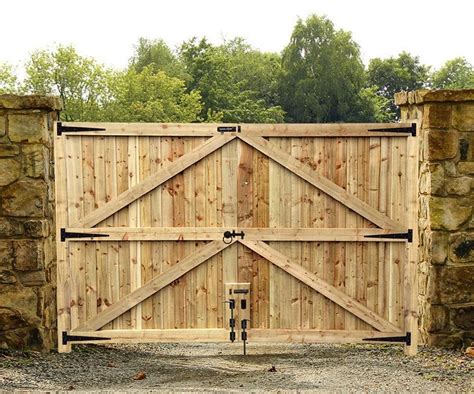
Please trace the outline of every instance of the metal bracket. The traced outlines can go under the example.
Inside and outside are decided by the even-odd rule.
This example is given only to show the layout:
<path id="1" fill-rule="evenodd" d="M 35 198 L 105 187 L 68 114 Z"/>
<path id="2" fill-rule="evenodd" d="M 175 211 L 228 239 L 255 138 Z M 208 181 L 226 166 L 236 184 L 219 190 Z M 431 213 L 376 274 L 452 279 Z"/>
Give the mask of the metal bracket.
<path id="1" fill-rule="evenodd" d="M 111 340 L 111 338 L 101 337 L 84 336 L 68 335 L 66 331 L 62 331 L 62 344 L 67 346 L 68 342 L 70 342 L 74 341 L 75 342 L 91 341 L 104 340 Z"/>
<path id="2" fill-rule="evenodd" d="M 367 131 L 372 132 L 384 132 L 405 133 L 409 133 L 413 136 L 416 136 L 416 123 L 412 123 L 410 127 L 405 127 L 385 128 L 370 129 Z"/>
<path id="3" fill-rule="evenodd" d="M 412 229 L 408 229 L 406 233 L 402 233 L 384 234 L 377 234 L 365 235 L 364 238 L 376 238 L 395 239 L 405 239 L 410 243 L 414 242 L 413 241 L 413 231 Z"/>
<path id="4" fill-rule="evenodd" d="M 364 338 L 363 341 L 384 342 L 404 343 L 408 346 L 412 345 L 411 344 L 411 332 L 407 332 L 405 336 L 382 337 L 374 338 Z"/>
<path id="5" fill-rule="evenodd" d="M 81 238 L 101 237 L 108 237 L 111 235 L 107 234 L 90 233 L 86 233 L 68 232 L 65 228 L 61 228 L 60 233 L 60 238 L 61 242 L 65 242 L 67 238 L 68 239 L 73 238 L 78 238 L 83 239 Z"/>
<path id="6" fill-rule="evenodd" d="M 57 122 L 57 135 L 60 136 L 65 132 L 77 132 L 98 131 L 104 131 L 107 129 L 103 128 L 82 127 L 80 126 L 64 126 L 61 122 Z"/>
<path id="7" fill-rule="evenodd" d="M 238 126 L 221 126 L 217 127 L 217 131 L 221 133 L 228 132 L 241 132 L 241 127 L 240 125 Z"/>

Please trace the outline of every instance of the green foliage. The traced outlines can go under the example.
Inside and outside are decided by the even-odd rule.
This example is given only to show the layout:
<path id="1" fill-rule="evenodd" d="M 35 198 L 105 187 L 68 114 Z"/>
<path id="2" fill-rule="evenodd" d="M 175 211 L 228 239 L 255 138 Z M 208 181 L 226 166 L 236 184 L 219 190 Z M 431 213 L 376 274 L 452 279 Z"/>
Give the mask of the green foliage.
<path id="1" fill-rule="evenodd" d="M 33 53 L 30 60 L 26 66 L 27 77 L 25 81 L 24 90 L 30 93 L 45 95 L 59 95 L 63 101 L 64 107 L 62 118 L 69 121 L 93 121 L 101 119 L 101 109 L 110 98 L 109 84 L 112 73 L 92 59 L 80 56 L 72 46 L 59 46 L 55 51 L 44 50 Z"/>
<path id="2" fill-rule="evenodd" d="M 433 73 L 431 79 L 432 87 L 436 89 L 474 89 L 474 67 L 463 57 L 458 57 L 448 61 L 438 70 Z"/>
<path id="3" fill-rule="evenodd" d="M 18 85 L 18 81 L 13 68 L 11 65 L 4 63 L 0 63 L 0 94 L 13 94 L 18 93 L 19 88 Z"/>
<path id="4" fill-rule="evenodd" d="M 104 108 L 103 120 L 111 121 L 134 122 L 190 122 L 197 121 L 202 108 L 199 92 L 193 91 L 187 94 L 184 81 L 167 75 L 164 71 L 154 72 L 151 66 L 145 66 L 140 73 L 132 69 L 116 74 L 111 87 L 112 99 Z"/>
<path id="5" fill-rule="evenodd" d="M 137 72 L 141 72 L 146 67 L 148 67 L 155 73 L 159 71 L 164 71 L 167 75 L 185 80 L 189 80 L 189 75 L 186 74 L 183 66 L 168 45 L 162 39 L 153 40 L 144 38 L 140 38 L 135 48 L 135 52 L 130 61 L 130 68 Z"/>
<path id="6" fill-rule="evenodd" d="M 277 93 L 278 77 L 280 68 L 278 56 L 273 54 L 264 54 L 251 49 L 242 39 L 236 39 L 219 46 L 214 46 L 205 39 L 198 40 L 193 38 L 181 46 L 180 57 L 185 67 L 186 72 L 192 77 L 187 86 L 189 91 L 197 90 L 201 93 L 203 104 L 201 118 L 206 121 L 214 121 L 218 119 L 224 122 L 248 122 L 263 123 L 282 122 L 284 115 L 283 110 L 277 105 L 278 97 Z"/>
<path id="7" fill-rule="evenodd" d="M 360 58 L 359 46 L 352 40 L 350 33 L 342 30 L 335 30 L 333 23 L 324 17 L 313 15 L 304 20 L 299 20 L 294 28 L 290 42 L 283 52 L 283 75 L 281 85 L 281 98 L 284 109 L 288 112 L 288 121 L 299 122 L 329 122 L 357 120 L 359 116 L 354 108 L 354 103 L 359 101 L 358 94 L 364 83 L 364 67 Z"/>
<path id="8" fill-rule="evenodd" d="M 398 119 L 399 115 L 399 110 L 394 101 L 394 94 L 401 91 L 408 91 L 418 89 L 427 85 L 429 73 L 429 67 L 421 64 L 418 57 L 412 55 L 406 52 L 403 52 L 396 58 L 391 57 L 386 59 L 375 58 L 370 61 L 367 72 L 367 82 L 369 87 L 373 86 L 377 86 L 377 94 L 390 102 L 389 110 L 393 117 Z"/>

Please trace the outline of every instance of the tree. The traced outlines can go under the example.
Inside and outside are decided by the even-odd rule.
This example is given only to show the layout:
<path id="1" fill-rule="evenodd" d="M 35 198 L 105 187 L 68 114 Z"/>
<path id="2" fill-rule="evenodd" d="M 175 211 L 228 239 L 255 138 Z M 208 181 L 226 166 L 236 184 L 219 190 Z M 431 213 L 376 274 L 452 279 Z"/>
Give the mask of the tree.
<path id="1" fill-rule="evenodd" d="M 463 57 L 458 57 L 448 61 L 438 70 L 433 73 L 431 79 L 432 87 L 436 89 L 474 89 L 474 67 Z"/>
<path id="2" fill-rule="evenodd" d="M 270 54 L 263 54 L 250 48 L 242 39 L 236 39 L 219 46 L 213 46 L 204 38 L 200 40 L 193 38 L 180 47 L 180 57 L 185 67 L 186 71 L 191 77 L 187 87 L 189 91 L 196 90 L 200 92 L 204 106 L 201 113 L 201 118 L 206 121 L 243 122 L 267 123 L 283 121 L 284 112 L 277 104 L 277 75 L 279 68 L 278 56 Z"/>
<path id="3" fill-rule="evenodd" d="M 109 84 L 113 74 L 112 70 L 107 70 L 93 59 L 80 56 L 72 46 L 59 46 L 53 51 L 44 50 L 33 53 L 30 60 L 26 66 L 26 78 L 24 87 L 27 92 L 44 95 L 59 95 L 63 101 L 64 109 L 62 113 L 62 118 L 68 121 L 92 121 L 101 120 L 101 110 L 110 98 Z"/>
<path id="4" fill-rule="evenodd" d="M 367 83 L 368 87 L 377 86 L 377 94 L 386 99 L 390 102 L 389 111 L 395 118 L 399 119 L 399 110 L 394 101 L 394 94 L 400 91 L 406 91 L 418 89 L 426 86 L 428 81 L 429 67 L 421 64 L 418 57 L 413 56 L 406 52 L 403 52 L 396 58 L 391 57 L 387 59 L 374 58 L 369 63 L 367 74 Z"/>
<path id="5" fill-rule="evenodd" d="M 152 40 L 144 38 L 140 38 L 135 48 L 135 52 L 130 61 L 130 68 L 140 73 L 145 67 L 149 67 L 153 72 L 164 71 L 167 75 L 185 80 L 189 80 L 189 75 L 187 75 L 182 64 L 177 57 L 164 41 L 160 39 Z"/>
<path id="6" fill-rule="evenodd" d="M 9 94 L 18 93 L 18 81 L 13 68 L 11 65 L 4 63 L 0 63 L 0 94 L 4 94 L 9 93 Z"/>
<path id="7" fill-rule="evenodd" d="M 193 91 L 187 94 L 184 81 L 167 75 L 164 71 L 154 72 L 151 66 L 146 66 L 140 73 L 132 69 L 123 72 L 117 73 L 110 87 L 112 98 L 104 108 L 103 120 L 129 122 L 190 122 L 197 121 L 202 108 L 199 92 Z"/>
<path id="8" fill-rule="evenodd" d="M 313 15 L 304 20 L 299 19 L 295 27 L 289 43 L 284 50 L 282 59 L 283 73 L 281 84 L 281 96 L 283 107 L 288 114 L 288 120 L 295 122 L 324 122 L 349 121 L 354 120 L 358 117 L 353 105 L 359 100 L 359 92 L 364 83 L 364 67 L 360 58 L 359 46 L 352 40 L 350 33 L 342 30 L 335 30 L 333 23 L 324 17 Z"/>

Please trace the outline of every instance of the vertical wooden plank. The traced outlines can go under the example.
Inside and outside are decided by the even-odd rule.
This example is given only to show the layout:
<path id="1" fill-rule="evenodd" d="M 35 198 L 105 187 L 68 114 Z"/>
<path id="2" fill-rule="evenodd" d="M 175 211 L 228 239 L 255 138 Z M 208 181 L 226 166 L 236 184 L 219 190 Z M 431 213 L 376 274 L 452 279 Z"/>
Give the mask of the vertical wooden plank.
<path id="1" fill-rule="evenodd" d="M 207 266 L 208 262 L 207 262 L 194 269 L 192 273 L 193 277 L 195 294 L 194 295 L 196 304 L 193 327 L 200 328 L 207 328 L 207 304 L 208 300 L 207 293 Z M 205 158 L 195 165 L 195 218 L 197 227 L 206 227 L 206 205 L 207 207 L 206 194 L 207 181 L 206 172 L 206 162 L 209 158 Z M 202 143 L 206 140 L 203 138 L 196 138 L 196 144 Z M 202 246 L 202 243 L 196 243 L 197 247 Z"/>
<path id="2" fill-rule="evenodd" d="M 254 150 L 253 155 L 253 167 L 254 171 L 253 176 L 253 199 L 254 225 L 261 228 L 265 228 L 269 227 L 269 158 L 259 152 Z M 251 326 L 261 328 L 269 328 L 269 262 L 260 256 L 254 253 L 254 259 L 256 259 L 256 267 L 258 275 L 254 275 L 253 280 L 252 289 L 257 318 L 255 323 Z"/>
<path id="3" fill-rule="evenodd" d="M 408 137 L 407 142 L 406 167 L 407 175 L 406 179 L 407 191 L 406 221 L 408 228 L 412 229 L 413 233 L 413 238 L 412 242 L 406 244 L 406 257 L 403 287 L 405 292 L 404 301 L 405 330 L 411 332 L 411 345 L 405 347 L 405 354 L 410 355 L 416 355 L 418 348 L 418 282 L 417 278 L 418 256 L 418 172 L 418 137 Z"/>
<path id="4" fill-rule="evenodd" d="M 378 293 L 378 314 L 388 320 L 389 319 L 388 306 L 388 296 L 390 264 L 389 253 L 390 245 L 381 241 L 378 245 L 378 259 L 379 263 L 378 270 L 378 282 L 379 286 Z M 389 165 L 390 155 L 389 149 L 390 147 L 389 138 L 380 138 L 380 158 L 379 171 L 380 175 L 379 180 L 379 195 L 378 199 L 379 211 L 387 215 L 389 215 L 387 204 L 388 200 L 387 195 L 390 189 L 388 188 L 390 183 Z"/>
<path id="5" fill-rule="evenodd" d="M 280 214 L 281 204 L 280 200 L 281 182 L 281 178 L 280 174 L 284 169 L 276 163 L 270 160 L 269 165 L 269 227 L 276 228 L 280 227 Z M 270 307 L 269 324 L 270 328 L 281 328 L 281 306 L 279 300 L 281 289 L 281 278 L 283 274 L 281 270 L 272 264 L 269 265 L 269 309 Z M 277 144 L 278 139 L 274 139 L 270 138 L 270 142 Z M 276 247 L 276 243 L 272 242 L 269 244 L 273 247 Z"/>
<path id="6" fill-rule="evenodd" d="M 83 278 L 84 282 L 80 283 L 81 295 L 78 301 L 79 307 L 83 309 L 83 315 L 85 319 L 89 319 L 96 314 L 97 306 L 96 294 L 95 290 L 96 286 L 96 263 L 95 242 L 83 242 L 84 251 L 83 272 Z M 96 207 L 95 170 L 96 163 L 95 158 L 95 137 L 82 137 L 82 161 L 83 183 L 83 197 L 84 215 L 92 212 Z M 78 275 L 81 279 L 82 274 Z"/>
<path id="7" fill-rule="evenodd" d="M 58 351 L 62 353 L 71 351 L 71 344 L 63 345 L 62 340 L 62 331 L 70 331 L 70 309 L 71 267 L 68 258 L 67 242 L 62 242 L 59 236 L 61 229 L 67 227 L 68 223 L 68 199 L 66 183 L 63 181 L 58 181 L 55 185 L 56 223 L 57 272 L 57 314 L 58 336 Z M 56 179 L 61 180 L 67 179 L 66 156 L 65 146 L 68 137 L 57 135 L 57 126 L 55 123 L 54 128 L 54 143 L 55 173 Z"/>
<path id="8" fill-rule="evenodd" d="M 290 227 L 299 228 L 303 225 L 301 224 L 303 195 L 303 187 L 304 181 L 292 175 L 291 176 L 290 205 L 286 208 L 291 211 L 290 215 L 291 221 Z M 289 313 L 289 328 L 297 329 L 301 327 L 301 297 L 302 285 L 299 281 L 295 281 L 292 277 L 289 288 L 289 293 L 290 301 L 288 313 Z M 290 154 L 300 160 L 303 160 L 302 149 L 302 144 L 304 141 L 299 138 L 288 138 L 290 146 Z M 302 261 L 301 246 L 301 242 L 291 242 L 288 246 L 289 256 L 295 261 L 299 263 Z"/>
<path id="9" fill-rule="evenodd" d="M 151 175 L 151 142 L 149 137 L 138 137 L 138 181 L 142 180 Z M 152 250 L 152 242 L 140 242 L 138 247 L 141 249 L 141 262 L 140 266 L 141 274 L 141 287 L 154 277 L 154 264 Z M 153 223 L 152 220 L 151 193 L 149 193 L 139 198 L 139 213 L 140 223 L 142 227 L 151 227 Z M 153 315 L 153 296 L 141 302 L 142 314 L 142 328 L 147 329 L 154 328 Z"/>
<path id="10" fill-rule="evenodd" d="M 107 288 L 112 303 L 129 293 L 131 289 L 132 264 L 136 263 L 136 254 L 132 252 L 131 242 L 119 242 L 115 243 L 107 242 L 105 246 L 107 246 L 105 264 L 107 265 L 106 272 L 112 269 L 112 275 L 105 276 L 111 283 Z M 109 145 L 107 155 L 112 161 L 112 168 L 109 169 L 111 177 L 110 191 L 116 196 L 128 189 L 130 184 L 129 177 L 129 137 L 116 137 L 114 144 Z M 130 206 L 123 209 L 114 215 L 114 226 L 119 227 L 130 227 L 130 215 L 134 213 Z M 119 329 L 132 328 L 132 309 L 113 321 L 113 325 L 114 329 Z M 102 301 L 108 305 L 107 297 Z M 133 207 L 136 214 L 136 203 Z M 137 313 L 133 312 L 135 319 Z"/>
<path id="11" fill-rule="evenodd" d="M 82 137 L 71 137 L 67 138 L 66 149 L 66 154 L 68 162 L 66 168 L 67 172 L 66 185 L 68 192 L 68 223 L 74 222 L 80 219 L 83 214 L 83 203 L 82 160 Z M 85 256 L 83 253 L 83 243 L 77 242 L 68 246 L 68 255 L 70 260 L 71 268 L 70 304 L 71 324 L 72 329 L 76 327 L 83 322 L 81 314 L 79 310 L 80 285 L 84 283 L 84 279 L 82 277 L 84 273 L 84 265 Z"/>
<path id="12" fill-rule="evenodd" d="M 174 307 L 174 291 L 171 284 L 159 292 L 162 293 L 162 312 L 163 328 L 175 328 Z M 173 227 L 173 203 L 172 180 L 169 180 L 160 187 L 162 191 L 161 204 L 162 202 L 162 225 L 165 227 Z M 173 141 L 173 137 L 164 137 L 161 141 L 161 154 L 163 167 L 173 161 L 173 154 L 172 149 Z M 173 243 L 169 242 L 163 242 L 162 260 L 162 272 L 164 272 L 170 268 L 173 264 L 174 258 L 174 252 Z"/>
<path id="13" fill-rule="evenodd" d="M 158 227 L 162 226 L 162 198 L 163 188 L 159 187 L 150 193 L 150 218 L 153 227 L 158 226 Z M 155 173 L 163 167 L 163 160 L 161 148 L 161 137 L 150 137 L 149 140 L 150 164 L 150 173 Z M 164 328 L 163 317 L 163 291 L 160 291 L 152 297 L 152 317 L 153 323 L 151 327 L 157 329 Z M 152 242 L 152 273 L 153 277 L 160 274 L 163 269 L 163 242 Z"/>
<path id="14" fill-rule="evenodd" d="M 316 188 L 312 188 L 313 192 L 312 217 L 312 227 L 321 228 L 326 226 L 325 220 L 326 214 L 326 206 L 327 196 Z M 311 290 L 312 313 L 311 328 L 319 329 L 321 330 L 325 328 L 325 298 L 315 291 Z M 325 254 L 325 242 L 313 242 L 311 250 L 312 261 L 311 268 L 313 273 L 319 277 L 324 278 Z M 319 174 L 323 175 L 325 170 L 324 151 L 324 138 L 313 138 L 314 164 L 314 168 Z"/>
<path id="15" fill-rule="evenodd" d="M 331 138 L 324 138 L 324 145 L 323 168 L 323 175 L 333 181 L 335 177 L 335 172 L 334 157 L 336 153 L 334 147 L 334 140 Z M 324 278 L 329 284 L 334 284 L 334 273 L 335 247 L 333 243 L 325 242 L 324 245 Z M 325 227 L 331 228 L 336 227 L 336 216 L 335 212 L 337 208 L 337 202 L 329 196 L 326 196 L 326 208 L 324 213 Z M 335 319 L 336 305 L 324 297 L 324 329 L 335 329 Z"/>
<path id="16" fill-rule="evenodd" d="M 184 182 L 184 175 L 181 173 L 173 177 L 171 181 L 171 187 L 170 191 L 173 199 L 173 227 L 183 227 L 185 220 Z M 187 307 L 185 302 L 186 280 L 187 276 L 185 275 L 178 279 L 173 285 L 174 323 L 174 328 L 185 328 L 186 316 L 186 309 Z M 183 138 L 176 138 L 172 140 L 172 150 L 173 162 L 184 155 L 184 143 Z M 185 257 L 185 242 L 178 242 L 173 245 L 174 264 Z"/>
<path id="17" fill-rule="evenodd" d="M 346 242 L 345 275 L 345 290 L 346 294 L 353 298 L 356 298 L 357 292 L 356 280 L 357 270 L 356 251 L 357 247 L 355 242 Z M 349 137 L 347 144 L 347 191 L 353 195 L 357 195 L 357 139 L 353 137 Z M 356 326 L 357 318 L 353 315 L 349 313 L 345 313 L 345 330 L 355 330 Z M 346 215 L 346 228 L 357 228 L 357 214 L 350 210 Z"/>
<path id="18" fill-rule="evenodd" d="M 368 203 L 379 211 L 379 195 L 380 173 L 380 138 L 369 138 L 368 171 Z M 373 311 L 377 313 L 379 309 L 378 304 L 378 272 L 379 268 L 378 249 L 378 244 L 370 242 L 365 247 L 367 252 L 366 257 L 368 267 L 367 290 L 367 306 Z"/>
<path id="19" fill-rule="evenodd" d="M 336 184 L 345 189 L 346 189 L 346 147 L 347 143 L 345 138 L 334 139 L 335 146 L 334 175 L 334 180 Z M 337 242 L 332 244 L 335 249 L 334 272 L 334 286 L 344 291 L 345 289 L 345 252 L 346 242 Z M 340 228 L 346 228 L 346 207 L 340 204 L 337 204 L 335 210 L 335 227 Z M 344 329 L 345 323 L 345 310 L 339 306 L 335 305 L 335 329 L 341 330 Z"/>

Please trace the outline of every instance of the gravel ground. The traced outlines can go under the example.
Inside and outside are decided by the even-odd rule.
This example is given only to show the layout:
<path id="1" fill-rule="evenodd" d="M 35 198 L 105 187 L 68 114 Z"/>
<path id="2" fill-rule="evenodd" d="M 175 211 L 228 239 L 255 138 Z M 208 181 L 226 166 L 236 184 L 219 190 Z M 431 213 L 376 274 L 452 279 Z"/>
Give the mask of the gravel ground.
<path id="1" fill-rule="evenodd" d="M 275 391 L 358 392 L 362 391 L 461 392 L 474 392 L 474 358 L 465 355 L 460 351 L 449 351 L 422 347 L 416 357 L 410 358 L 403 355 L 402 346 L 376 345 L 311 345 L 289 344 L 262 345 L 249 344 L 247 356 L 242 356 L 242 346 L 235 344 L 142 344 L 134 345 L 76 346 L 71 354 L 18 353 L 2 351 L 0 355 L 0 390 L 10 391 L 19 390 L 37 391 L 82 390 L 133 391 L 137 390 L 158 391 Z"/>

